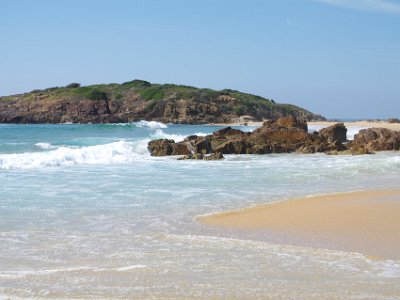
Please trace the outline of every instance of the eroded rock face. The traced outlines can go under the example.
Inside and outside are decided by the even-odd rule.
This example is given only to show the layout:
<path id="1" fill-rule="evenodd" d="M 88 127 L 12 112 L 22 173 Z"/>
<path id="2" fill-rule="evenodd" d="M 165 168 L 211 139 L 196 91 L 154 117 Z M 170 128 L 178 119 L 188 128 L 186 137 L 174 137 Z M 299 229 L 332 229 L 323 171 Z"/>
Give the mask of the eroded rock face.
<path id="1" fill-rule="evenodd" d="M 311 134 L 307 132 L 307 122 L 291 117 L 264 122 L 263 126 L 250 133 L 227 127 L 207 136 L 188 136 L 184 141 L 176 143 L 172 140 L 156 140 L 149 143 L 148 148 L 152 156 L 179 155 L 185 155 L 184 159 L 219 159 L 220 154 L 253 154 L 286 153 L 294 152 L 307 154 L 321 152 L 329 154 L 350 154 L 354 155 L 371 153 L 375 151 L 400 150 L 400 132 L 383 128 L 373 128 L 362 130 L 355 137 L 353 141 L 345 143 L 347 130 L 343 123 L 339 123 Z"/>
<path id="2" fill-rule="evenodd" d="M 321 129 L 319 132 L 321 135 L 327 138 L 329 142 L 336 142 L 334 141 L 345 142 L 347 139 L 347 129 L 344 125 L 344 123 L 338 123 L 333 125 L 326 128 Z"/>
<path id="3" fill-rule="evenodd" d="M 361 152 L 370 153 L 378 151 L 400 150 L 400 132 L 384 128 L 369 128 L 360 131 L 359 133 L 355 135 L 354 140 L 349 143 L 349 150 L 356 152 Z"/>
<path id="4" fill-rule="evenodd" d="M 303 119 L 297 118 L 293 116 L 288 116 L 280 118 L 272 120 L 266 121 L 265 121 L 262 128 L 264 127 L 271 128 L 286 128 L 288 129 L 293 128 L 297 128 L 305 132 L 309 131 L 308 130 L 308 127 L 307 122 Z"/>
<path id="5" fill-rule="evenodd" d="M 307 131 L 307 124 L 304 120 L 299 120 L 293 117 L 287 117 L 279 119 L 265 122 L 263 126 L 250 133 L 227 127 L 217 131 L 210 135 L 204 137 L 194 136 L 188 136 L 183 142 L 175 143 L 171 140 L 163 140 L 153 141 L 149 143 L 149 150 L 152 156 L 187 154 L 183 152 L 188 151 L 191 155 L 198 154 L 204 155 L 210 153 L 233 154 L 257 154 L 280 153 L 289 153 L 293 152 L 304 153 L 309 153 L 335 151 L 342 151 L 346 149 L 342 142 L 318 133 L 309 134 Z M 333 128 L 341 128 L 339 125 Z"/>
<path id="6" fill-rule="evenodd" d="M 152 156 L 160 156 L 181 155 L 185 155 L 190 154 L 190 152 L 184 143 L 175 143 L 174 140 L 166 139 L 160 139 L 158 140 L 154 140 L 150 141 L 148 145 L 148 149 L 150 152 Z"/>

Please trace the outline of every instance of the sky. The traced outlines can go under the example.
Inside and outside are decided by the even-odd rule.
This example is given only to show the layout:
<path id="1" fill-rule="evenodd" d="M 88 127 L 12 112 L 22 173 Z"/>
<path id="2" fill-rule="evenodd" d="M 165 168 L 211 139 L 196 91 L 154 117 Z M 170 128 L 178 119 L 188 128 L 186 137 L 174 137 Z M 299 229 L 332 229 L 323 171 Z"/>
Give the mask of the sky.
<path id="1" fill-rule="evenodd" d="M 53 86 L 63 86 L 75 81 L 85 85 L 101 83 L 120 83 L 140 78 L 155 83 L 171 83 L 218 89 L 230 88 L 274 99 L 278 103 L 292 103 L 329 118 L 381 118 L 400 117 L 400 0 L 167 0 L 0 0 L 0 95 L 5 96 Z"/>

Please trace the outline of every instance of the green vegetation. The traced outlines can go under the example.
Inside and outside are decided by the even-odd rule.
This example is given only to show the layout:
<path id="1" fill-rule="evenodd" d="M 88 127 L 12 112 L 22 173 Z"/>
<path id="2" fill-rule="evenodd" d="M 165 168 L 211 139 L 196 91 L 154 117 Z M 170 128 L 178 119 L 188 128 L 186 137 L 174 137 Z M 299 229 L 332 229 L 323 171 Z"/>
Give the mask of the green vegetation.
<path id="1" fill-rule="evenodd" d="M 165 93 L 162 87 L 158 86 L 154 86 L 156 87 L 151 87 L 147 88 L 140 92 L 140 94 L 142 98 L 148 101 L 151 100 L 160 100 L 164 98 L 165 97 Z"/>
<path id="2" fill-rule="evenodd" d="M 107 100 L 108 98 L 107 93 L 104 92 L 100 90 L 95 89 L 89 92 L 91 93 L 88 94 L 88 98 L 92 100 Z"/>
<path id="3" fill-rule="evenodd" d="M 108 98 L 107 93 L 103 90 L 93 86 L 85 86 L 87 87 L 83 87 L 75 88 L 73 92 L 77 95 L 81 96 L 83 98 L 94 100 L 107 100 Z"/>
<path id="4" fill-rule="evenodd" d="M 132 88 L 143 88 L 150 87 L 151 85 L 151 83 L 146 81 L 140 80 L 132 80 L 134 81 L 124 82 L 122 85 L 122 86 Z"/>
<path id="5" fill-rule="evenodd" d="M 78 88 L 82 85 L 79 83 L 73 83 L 69 84 L 66 86 L 64 87 L 67 88 Z"/>

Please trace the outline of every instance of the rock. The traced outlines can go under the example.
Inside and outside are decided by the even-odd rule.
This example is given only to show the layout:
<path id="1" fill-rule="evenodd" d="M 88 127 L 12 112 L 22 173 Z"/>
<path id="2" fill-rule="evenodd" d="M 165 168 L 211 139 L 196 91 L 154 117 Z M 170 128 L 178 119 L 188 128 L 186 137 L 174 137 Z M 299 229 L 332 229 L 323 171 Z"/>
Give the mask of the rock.
<path id="1" fill-rule="evenodd" d="M 359 148 L 356 148 L 348 149 L 341 151 L 336 150 L 328 151 L 325 153 L 328 155 L 359 155 L 374 154 L 373 152 L 369 152 L 363 147 Z"/>
<path id="2" fill-rule="evenodd" d="M 224 157 L 222 153 L 220 152 L 215 152 L 217 153 L 213 153 L 207 156 L 204 156 L 203 160 L 219 160 L 224 159 Z"/>
<path id="3" fill-rule="evenodd" d="M 240 130 L 234 129 L 230 127 L 225 127 L 227 128 L 224 128 L 214 132 L 212 135 L 217 138 L 239 138 L 244 136 L 246 134 Z"/>
<path id="4" fill-rule="evenodd" d="M 187 145 L 185 145 L 181 143 L 177 143 L 176 144 L 174 140 L 166 139 L 160 139 L 156 140 L 153 140 L 148 143 L 148 149 L 151 155 L 154 156 L 160 156 L 181 155 L 185 155 L 190 154 L 190 152 L 186 146 Z"/>
<path id="5" fill-rule="evenodd" d="M 203 159 L 207 160 L 216 159 L 220 159 L 220 155 L 225 154 L 256 154 L 279 153 L 289 153 L 293 152 L 302 153 L 313 153 L 322 152 L 330 154 L 351 154 L 353 155 L 373 153 L 374 151 L 391 150 L 399 150 L 400 146 L 400 132 L 382 128 L 373 128 L 362 130 L 355 137 L 353 141 L 344 144 L 346 133 L 346 129 L 343 124 L 337 124 L 319 132 L 315 132 L 311 134 L 306 131 L 307 125 L 303 121 L 292 118 L 285 118 L 266 122 L 263 126 L 250 133 L 245 133 L 239 130 L 228 127 L 217 131 L 210 135 L 203 137 L 195 136 L 188 136 L 184 141 L 176 143 L 172 140 L 159 140 L 151 141 L 148 147 L 151 154 L 155 156 L 172 155 L 186 155 L 180 159 Z M 212 153 L 209 157 L 204 155 Z"/>
<path id="6" fill-rule="evenodd" d="M 294 116 L 287 116 L 289 117 L 284 117 L 273 120 L 266 121 L 263 123 L 263 127 L 266 128 L 274 128 L 279 127 L 288 128 L 297 128 L 302 130 L 306 133 L 308 131 L 308 127 L 307 122 L 303 119 L 297 118 Z"/>
<path id="7" fill-rule="evenodd" d="M 395 131 L 390 129 L 382 128 L 368 128 L 360 131 L 349 144 L 349 149 L 352 151 L 360 151 L 360 149 L 364 149 L 362 151 L 369 153 L 377 151 L 381 151 L 400 150 L 400 131 Z"/>
<path id="8" fill-rule="evenodd" d="M 243 139 L 239 138 L 235 138 L 233 139 L 227 139 L 221 142 L 222 143 L 217 143 L 214 141 L 212 141 L 212 151 L 215 152 L 220 152 L 224 154 L 245 154 L 250 152 L 248 150 L 247 152 L 248 146 L 248 145 Z"/>
<path id="9" fill-rule="evenodd" d="M 326 128 L 321 129 L 319 132 L 322 136 L 326 137 L 330 143 L 335 141 L 344 142 L 347 140 L 347 129 L 344 125 L 344 123 L 338 123 L 333 125 Z"/>
<path id="10" fill-rule="evenodd" d="M 193 159 L 196 160 L 202 160 L 204 159 L 204 155 L 200 153 L 195 153 L 193 154 L 189 154 L 185 155 L 182 157 L 178 158 L 178 160 L 189 160 Z"/>
<path id="11" fill-rule="evenodd" d="M 185 155 L 182 157 L 178 158 L 178 160 L 192 160 L 190 159 L 197 160 L 220 160 L 224 158 L 222 154 L 223 153 L 218 152 L 217 153 L 213 153 L 209 155 L 205 156 L 203 154 L 199 153 Z"/>

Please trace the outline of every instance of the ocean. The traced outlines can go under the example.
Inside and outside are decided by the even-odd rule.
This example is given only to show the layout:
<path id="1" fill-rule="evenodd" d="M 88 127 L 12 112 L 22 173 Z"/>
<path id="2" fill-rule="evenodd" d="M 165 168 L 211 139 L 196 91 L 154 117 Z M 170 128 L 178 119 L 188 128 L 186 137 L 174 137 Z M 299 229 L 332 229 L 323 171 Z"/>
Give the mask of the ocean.
<path id="1" fill-rule="evenodd" d="M 126 124 L 0 125 L 0 299 L 36 298 L 175 299 L 400 299 L 400 261 L 372 258 L 362 254 L 272 242 L 268 233 L 220 229 L 198 223 L 195 219 L 199 215 L 299 197 L 360 190 L 398 188 L 400 180 L 400 154 L 396 152 L 383 152 L 373 155 L 351 156 L 330 156 L 323 154 L 226 155 L 223 161 L 177 161 L 175 157 L 150 157 L 146 144 L 154 138 L 170 138 L 178 141 L 191 134 L 205 135 L 224 127 L 200 125 L 176 125 L 142 121 Z M 352 138 L 361 128 L 349 128 L 348 137 Z M 256 127 L 238 126 L 240 130 L 251 131 Z"/>

